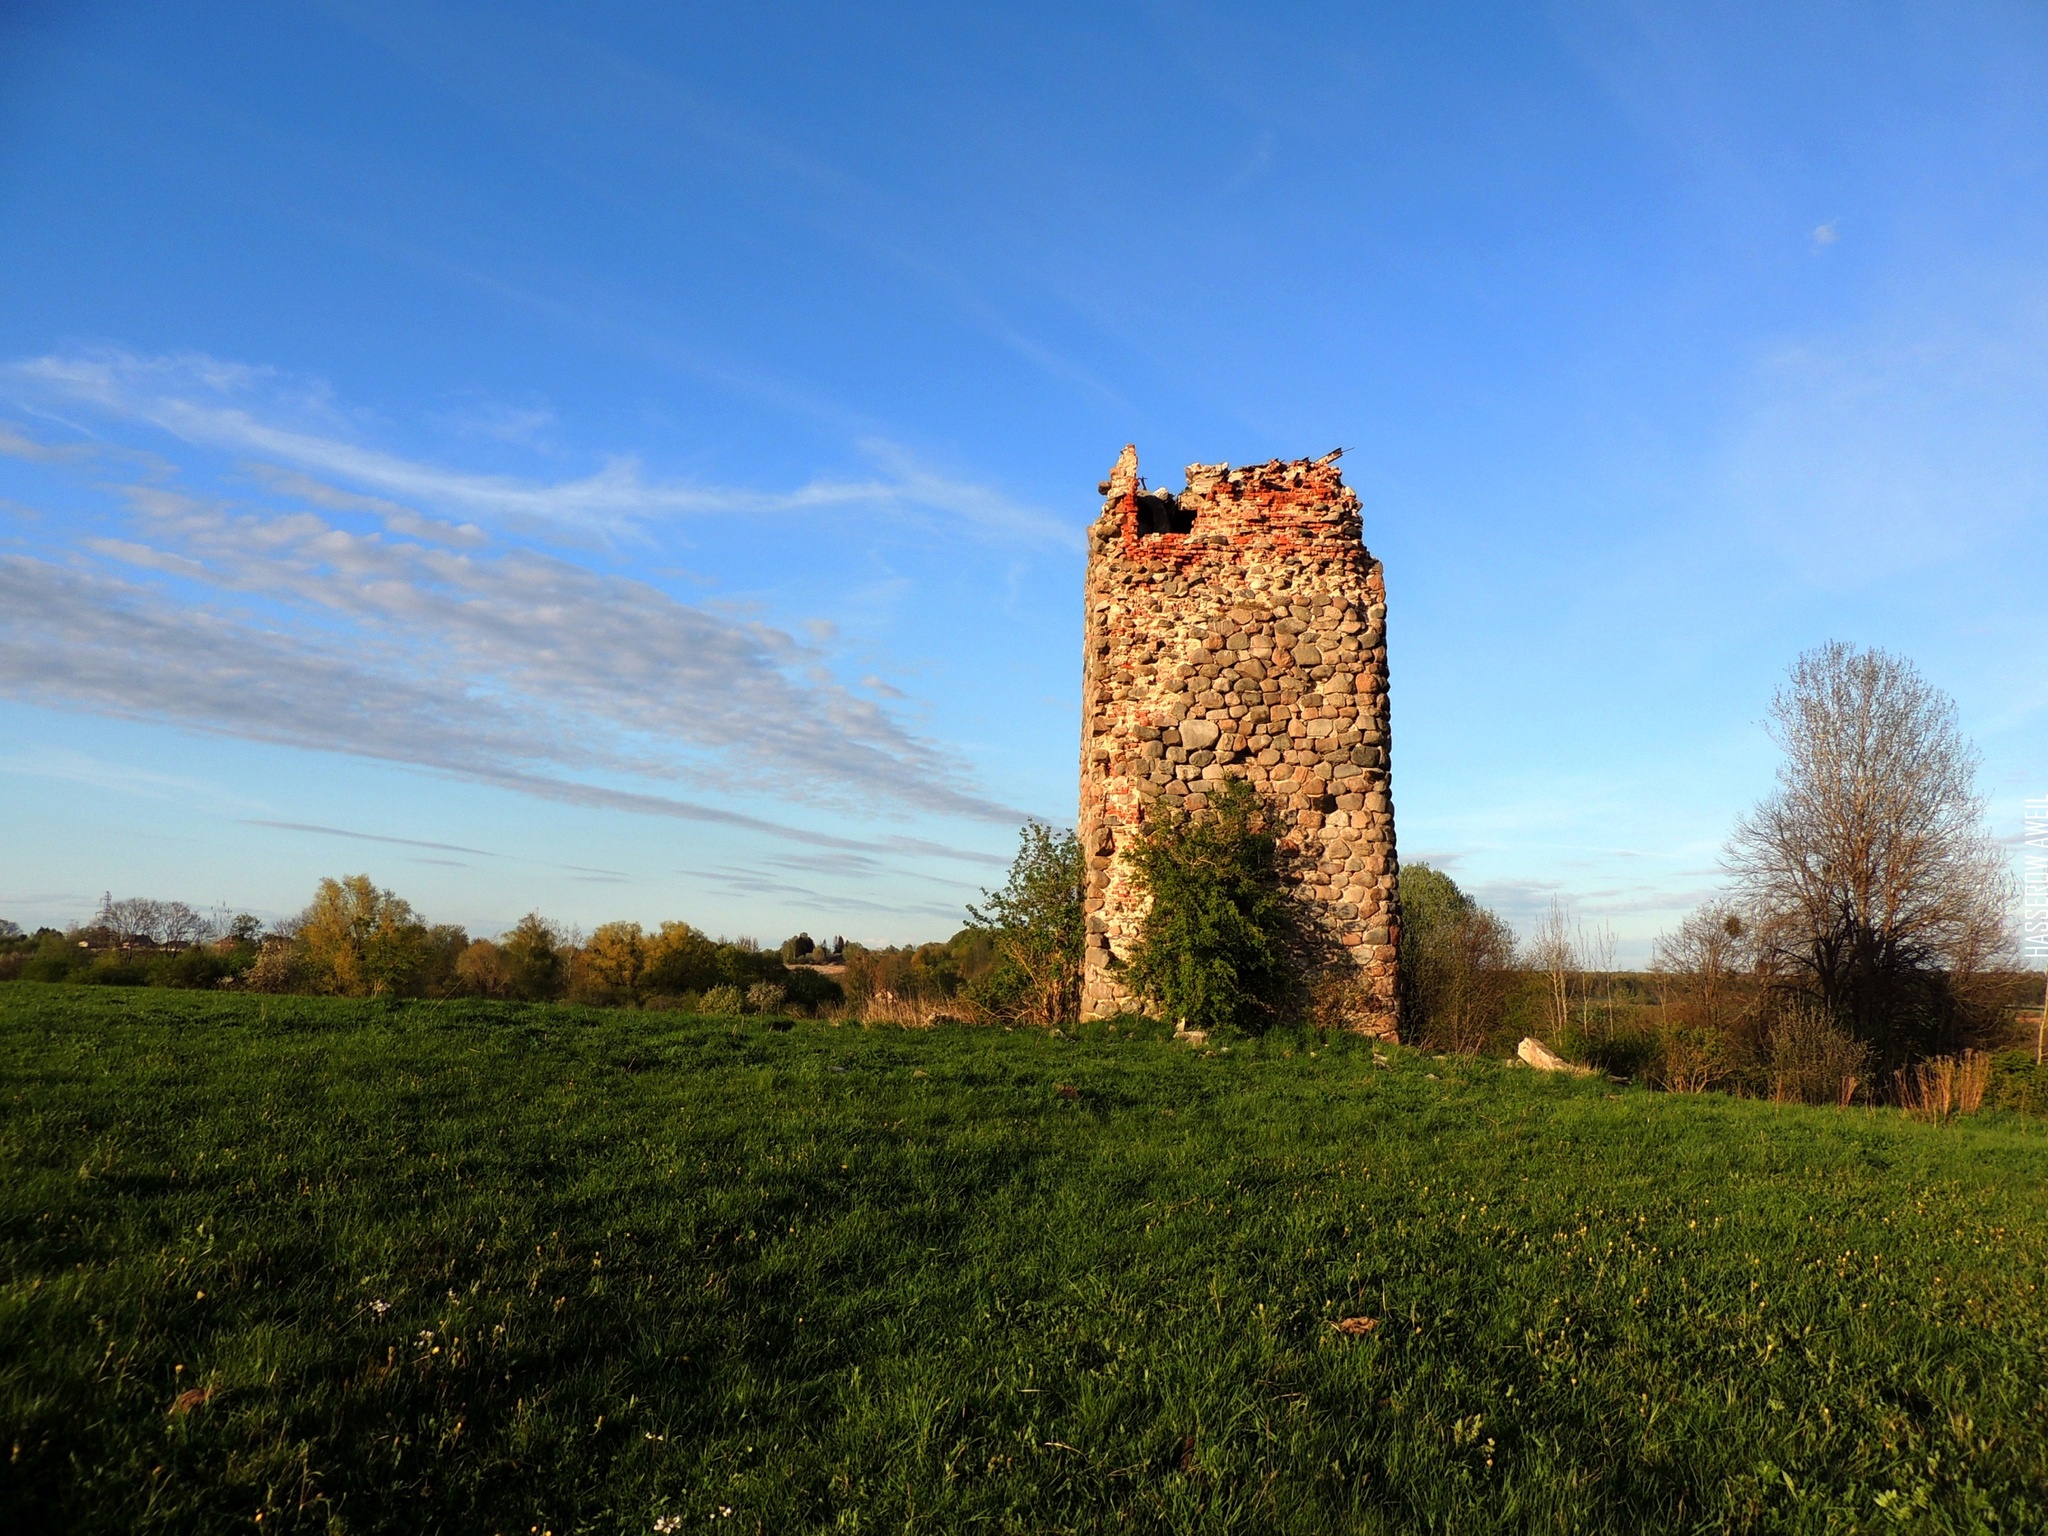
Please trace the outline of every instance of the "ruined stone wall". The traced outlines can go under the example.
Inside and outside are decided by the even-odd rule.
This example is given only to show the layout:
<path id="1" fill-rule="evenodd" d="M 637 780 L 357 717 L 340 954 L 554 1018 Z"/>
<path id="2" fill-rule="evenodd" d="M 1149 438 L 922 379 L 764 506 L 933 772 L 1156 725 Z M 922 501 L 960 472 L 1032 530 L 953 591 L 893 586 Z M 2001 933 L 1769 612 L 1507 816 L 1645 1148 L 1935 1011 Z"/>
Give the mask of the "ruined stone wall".
<path id="1" fill-rule="evenodd" d="M 1091 530 L 1086 579 L 1080 834 L 1086 856 L 1087 941 L 1082 1017 L 1142 1010 L 1121 969 L 1138 940 L 1144 901 L 1122 859 L 1163 798 L 1197 811 L 1206 804 L 1204 787 L 1228 774 L 1248 778 L 1276 820 L 1282 874 L 1329 959 L 1352 1026 L 1393 1037 L 1398 1026 L 1396 852 L 1390 776 L 1383 570 L 1362 545 L 1359 503 L 1336 467 L 1335 457 L 1242 467 L 1192 465 L 1180 493 L 1147 490 L 1138 476 L 1136 449 L 1127 446 L 1104 486 L 1104 509 Z"/>

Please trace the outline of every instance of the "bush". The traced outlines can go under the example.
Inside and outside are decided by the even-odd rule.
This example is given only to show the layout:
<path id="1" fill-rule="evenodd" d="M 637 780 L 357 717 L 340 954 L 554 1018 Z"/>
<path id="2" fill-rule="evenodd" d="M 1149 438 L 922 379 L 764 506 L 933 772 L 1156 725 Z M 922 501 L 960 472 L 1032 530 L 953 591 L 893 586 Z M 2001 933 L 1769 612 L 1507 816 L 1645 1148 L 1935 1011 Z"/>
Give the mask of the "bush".
<path id="1" fill-rule="evenodd" d="M 744 1014 L 746 1007 L 746 997 L 737 987 L 730 985 L 721 985 L 706 990 L 702 995 L 699 1005 L 699 1012 L 720 1016 L 738 1016 Z"/>
<path id="2" fill-rule="evenodd" d="M 787 991 L 783 986 L 770 982 L 758 982 L 749 987 L 745 994 L 746 1010 L 750 1013 L 771 1013 L 781 1008 Z"/>
<path id="3" fill-rule="evenodd" d="M 1032 822 L 1022 829 L 1019 849 L 1003 888 L 983 893 L 985 907 L 968 906 L 972 934 L 987 945 L 989 964 L 968 986 L 969 997 L 980 1011 L 992 1017 L 1052 1024 L 1078 1017 L 1085 932 L 1083 897 L 1085 862 L 1077 835 Z"/>
<path id="4" fill-rule="evenodd" d="M 1575 1027 L 1566 1032 L 1558 1046 L 1561 1053 L 1612 1077 L 1630 1080 L 1655 1078 L 1664 1054 L 1664 1042 L 1654 1030 L 1608 1024 L 1596 1034 L 1583 1034 Z"/>
<path id="5" fill-rule="evenodd" d="M 1402 866 L 1399 877 L 1401 919 L 1400 962 L 1403 1037 L 1428 1050 L 1469 1054 L 1481 1051 L 1502 1034 L 1514 962 L 1514 936 L 1507 924 L 1462 891 L 1451 877 L 1420 862 Z"/>
<path id="6" fill-rule="evenodd" d="M 255 958 L 254 946 L 236 946 L 224 949 L 205 944 L 155 958 L 147 965 L 146 978 L 151 986 L 186 989 L 209 989 L 229 981 L 250 966 Z"/>
<path id="7" fill-rule="evenodd" d="M 1657 1056 L 1651 1074 L 1657 1084 L 1668 1091 L 1682 1093 L 1703 1093 L 1727 1081 L 1734 1069 L 1727 1041 L 1719 1030 L 1682 1023 L 1668 1023 L 1659 1031 Z"/>
<path id="8" fill-rule="evenodd" d="M 19 973 L 20 979 L 38 982 L 61 983 L 71 979 L 75 964 L 71 958 L 62 954 L 38 954 L 25 961 Z"/>
<path id="9" fill-rule="evenodd" d="M 2048 1066 L 2036 1065 L 2031 1050 L 2000 1053 L 1995 1059 L 1987 1096 L 1987 1104 L 1992 1107 L 2037 1116 L 2048 1116 Z"/>
<path id="10" fill-rule="evenodd" d="M 1871 1049 L 1834 1023 L 1821 1008 L 1802 1005 L 1787 1008 L 1772 1022 L 1768 1038 L 1770 1095 L 1774 1101 L 1824 1105 L 1849 1103 L 1860 1090 L 1867 1091 L 1871 1083 Z"/>
<path id="11" fill-rule="evenodd" d="M 251 991 L 272 994 L 283 994 L 305 990 L 307 986 L 306 970 L 298 947 L 292 940 L 273 938 L 265 941 L 248 971 L 243 976 L 243 985 Z"/>
<path id="12" fill-rule="evenodd" d="M 836 979 L 820 974 L 812 968 L 802 966 L 789 969 L 785 983 L 787 998 L 792 1004 L 812 1009 L 835 1005 L 845 1000 L 845 990 Z"/>
<path id="13" fill-rule="evenodd" d="M 1270 1024 L 1293 987 L 1298 971 L 1289 946 L 1290 923 L 1275 871 L 1275 843 L 1253 789 L 1242 779 L 1223 779 L 1198 814 L 1165 809 L 1127 856 L 1151 904 L 1129 967 L 1134 983 L 1170 1017 L 1200 1027 L 1262 1028 Z"/>
<path id="14" fill-rule="evenodd" d="M 114 950 L 100 953 L 90 964 L 74 969 L 68 979 L 77 984 L 128 987 L 144 986 L 150 980 L 146 962 Z"/>
<path id="15" fill-rule="evenodd" d="M 891 999 L 931 1002 L 950 1000 L 990 964 L 989 937 L 984 931 L 967 927 L 945 943 L 872 949 L 854 943 L 844 948 L 845 994 L 857 1003 Z"/>

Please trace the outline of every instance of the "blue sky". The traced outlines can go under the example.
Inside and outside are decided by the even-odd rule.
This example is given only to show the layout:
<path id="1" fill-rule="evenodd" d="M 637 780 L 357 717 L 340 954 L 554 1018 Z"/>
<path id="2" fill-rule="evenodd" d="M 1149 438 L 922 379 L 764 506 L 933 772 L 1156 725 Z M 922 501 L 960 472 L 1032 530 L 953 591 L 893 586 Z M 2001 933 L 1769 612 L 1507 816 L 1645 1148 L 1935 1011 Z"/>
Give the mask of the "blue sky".
<path id="1" fill-rule="evenodd" d="M 1635 957 L 1712 886 L 1730 821 L 1770 786 L 1767 701 L 1799 650 L 1836 637 L 1904 653 L 1956 699 L 2002 834 L 2048 772 L 2048 14 L 2033 6 L 963 7 L 10 6 L 0 36 L 0 913 L 26 925 L 79 919 L 106 889 L 288 914 L 322 874 L 367 870 L 432 916 L 491 933 L 533 906 L 570 922 L 681 917 L 721 933 L 840 932 L 875 942 L 944 936 L 1006 863 L 1020 818 L 1072 819 L 1076 786 L 1081 541 L 1099 480 L 1127 440 L 1156 484 L 1189 462 L 1317 455 L 1340 444 L 1389 584 L 1398 838 L 1523 924 L 1556 893 Z"/>

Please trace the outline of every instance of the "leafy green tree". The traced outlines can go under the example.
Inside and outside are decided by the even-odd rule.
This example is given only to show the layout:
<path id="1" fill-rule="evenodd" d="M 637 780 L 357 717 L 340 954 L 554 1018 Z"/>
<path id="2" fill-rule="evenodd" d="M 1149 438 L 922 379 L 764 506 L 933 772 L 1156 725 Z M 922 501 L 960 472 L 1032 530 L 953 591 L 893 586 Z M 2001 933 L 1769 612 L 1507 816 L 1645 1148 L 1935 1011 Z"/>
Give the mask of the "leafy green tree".
<path id="1" fill-rule="evenodd" d="M 564 937 L 558 926 L 535 911 L 524 916 L 510 932 L 500 937 L 499 945 L 509 996 L 525 1000 L 542 1001 L 559 997 L 564 989 L 567 956 L 563 955 Z"/>
<path id="2" fill-rule="evenodd" d="M 725 979 L 720 972 L 717 944 L 687 922 L 663 922 L 657 932 L 644 941 L 643 983 L 649 991 L 673 996 L 717 986 Z"/>
<path id="3" fill-rule="evenodd" d="M 1126 857 L 1151 902 L 1130 967 L 1133 982 L 1169 1016 L 1197 1026 L 1258 1027 L 1270 1022 L 1294 986 L 1296 967 L 1291 954 L 1289 914 L 1277 880 L 1275 842 L 1254 791 L 1242 779 L 1224 779 L 1198 814 L 1166 809 Z"/>
<path id="4" fill-rule="evenodd" d="M 991 1015 L 1048 1024 L 1074 1019 L 1078 1014 L 1085 933 L 1083 905 L 1084 860 L 1077 834 L 1030 822 L 1021 831 L 1019 849 L 1003 888 L 985 893 L 982 907 L 969 906 L 970 936 L 987 936 L 991 962 L 969 987 L 969 997 Z M 958 975 L 963 957 L 957 936 L 946 957 Z"/>

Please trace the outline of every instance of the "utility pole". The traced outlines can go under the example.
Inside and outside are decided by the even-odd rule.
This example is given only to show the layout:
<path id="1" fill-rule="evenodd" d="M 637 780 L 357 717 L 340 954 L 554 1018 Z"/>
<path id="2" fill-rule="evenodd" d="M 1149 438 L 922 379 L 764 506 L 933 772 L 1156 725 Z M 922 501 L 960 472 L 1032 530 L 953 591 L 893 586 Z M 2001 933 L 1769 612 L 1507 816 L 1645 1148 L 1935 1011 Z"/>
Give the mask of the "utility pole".
<path id="1" fill-rule="evenodd" d="M 2044 988 L 2042 1005 L 2037 1023 L 2036 1067 L 2040 1067 L 2043 1063 L 2044 1044 L 2048 1044 L 2048 964 L 2044 964 Z"/>

